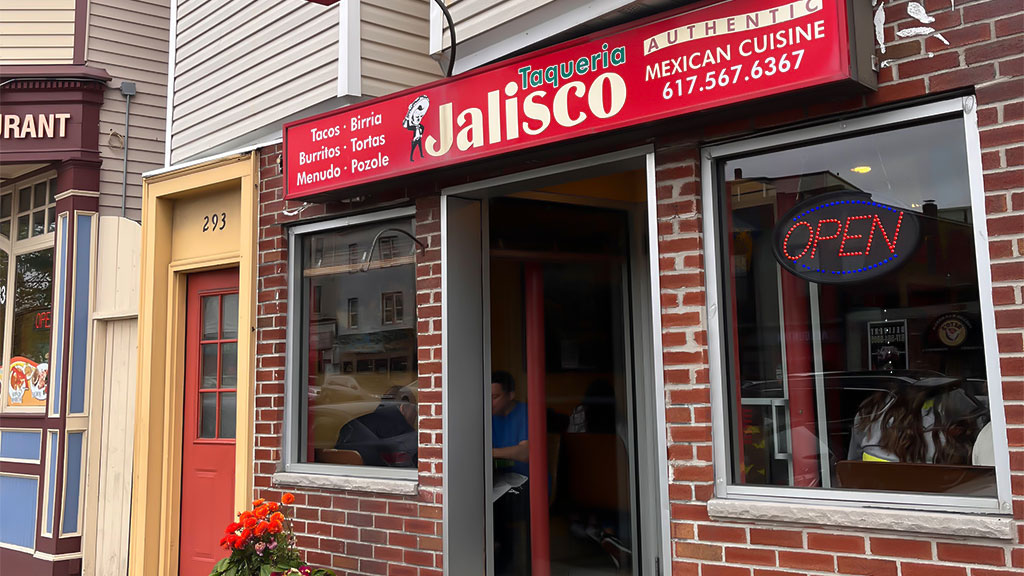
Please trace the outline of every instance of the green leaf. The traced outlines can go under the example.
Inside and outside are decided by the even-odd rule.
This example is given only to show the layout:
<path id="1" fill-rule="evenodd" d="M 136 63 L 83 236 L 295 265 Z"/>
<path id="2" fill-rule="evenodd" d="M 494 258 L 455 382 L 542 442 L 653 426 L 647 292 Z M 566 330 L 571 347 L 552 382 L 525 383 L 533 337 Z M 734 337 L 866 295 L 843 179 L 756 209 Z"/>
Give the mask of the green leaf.
<path id="1" fill-rule="evenodd" d="M 263 565 L 260 569 L 260 576 L 270 576 L 271 572 L 276 570 L 272 569 L 270 565 Z"/>
<path id="2" fill-rule="evenodd" d="M 235 566 L 231 566 L 224 574 L 224 576 L 237 576 L 237 570 Z"/>
<path id="3" fill-rule="evenodd" d="M 223 573 L 226 569 L 229 561 L 229 557 L 225 557 L 218 561 L 211 572 L 210 576 L 217 576 Z"/>

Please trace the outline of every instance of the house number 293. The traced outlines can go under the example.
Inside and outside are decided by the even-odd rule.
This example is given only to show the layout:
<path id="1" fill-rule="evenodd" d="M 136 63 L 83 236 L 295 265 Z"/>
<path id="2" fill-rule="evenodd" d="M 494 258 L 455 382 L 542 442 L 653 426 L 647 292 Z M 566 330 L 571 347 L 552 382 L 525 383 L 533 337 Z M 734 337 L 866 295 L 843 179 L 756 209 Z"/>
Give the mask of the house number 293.
<path id="1" fill-rule="evenodd" d="M 204 216 L 203 232 L 224 230 L 226 223 L 226 214 L 222 211 L 219 215 L 215 213 L 211 215 Z"/>

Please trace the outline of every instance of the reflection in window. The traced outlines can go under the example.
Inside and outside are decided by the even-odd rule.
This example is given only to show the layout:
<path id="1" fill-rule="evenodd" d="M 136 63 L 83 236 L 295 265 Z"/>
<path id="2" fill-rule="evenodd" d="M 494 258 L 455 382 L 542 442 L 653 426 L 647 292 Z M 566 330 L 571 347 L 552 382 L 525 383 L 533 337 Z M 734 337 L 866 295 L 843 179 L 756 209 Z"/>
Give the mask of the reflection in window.
<path id="1" fill-rule="evenodd" d="M 396 245 L 397 238 L 393 236 L 386 236 L 381 238 L 379 242 L 380 248 L 381 259 L 385 261 L 389 261 L 393 259 L 397 256 Z"/>
<path id="2" fill-rule="evenodd" d="M 947 493 L 994 497 L 995 481 L 989 425 L 988 387 L 982 337 L 969 178 L 962 118 L 953 119 L 789 149 L 727 159 L 719 164 L 721 178 L 723 287 L 726 292 L 729 401 L 734 450 L 731 455 L 733 482 L 745 484 Z M 896 251 L 892 225 L 873 219 L 870 209 L 903 214 L 914 221 L 917 239 Z M 822 275 L 822 263 L 829 252 L 838 266 L 856 265 Z M 840 198 L 827 219 L 820 198 Z M 878 276 L 874 272 L 883 256 L 897 264 Z M 780 267 L 781 252 L 800 265 Z M 775 236 L 777 226 L 793 229 L 793 235 Z"/>
<path id="3" fill-rule="evenodd" d="M 392 324 L 401 323 L 403 319 L 403 296 L 401 292 L 390 292 L 382 295 L 382 308 L 383 314 L 382 319 L 382 323 L 386 325 Z"/>
<path id="4" fill-rule="evenodd" d="M 348 325 L 350 329 L 357 329 L 359 326 L 359 314 L 358 305 L 359 301 L 358 298 L 348 298 Z"/>
<path id="5" fill-rule="evenodd" d="M 202 332 L 199 343 L 200 349 L 199 416 L 198 437 L 205 439 L 226 439 L 235 438 L 236 397 L 237 383 L 237 337 L 238 293 L 202 296 L 201 311 Z"/>
<path id="6" fill-rule="evenodd" d="M 308 402 L 300 415 L 300 462 L 415 468 L 417 460 L 417 390 L 415 313 L 405 314 L 404 296 L 415 292 L 415 260 L 411 236 L 391 237 L 392 246 L 385 251 L 383 239 L 377 251 L 367 250 L 372 259 L 361 263 L 357 246 L 370 246 L 382 228 L 398 228 L 412 233 L 412 220 L 343 228 L 302 237 L 302 294 L 307 295 L 302 303 L 301 338 L 301 389 Z M 316 260 L 314 246 L 323 246 L 323 258 Z M 310 300 L 313 294 L 319 294 L 319 307 Z M 367 313 L 360 315 L 362 305 Z"/>
<path id="7" fill-rule="evenodd" d="M 10 405 L 33 406 L 45 406 L 49 380 L 49 363 L 51 339 L 53 250 L 47 249 L 16 256 L 15 261 L 14 288 L 14 312 L 12 336 L 10 371 L 8 384 L 9 400 Z"/>

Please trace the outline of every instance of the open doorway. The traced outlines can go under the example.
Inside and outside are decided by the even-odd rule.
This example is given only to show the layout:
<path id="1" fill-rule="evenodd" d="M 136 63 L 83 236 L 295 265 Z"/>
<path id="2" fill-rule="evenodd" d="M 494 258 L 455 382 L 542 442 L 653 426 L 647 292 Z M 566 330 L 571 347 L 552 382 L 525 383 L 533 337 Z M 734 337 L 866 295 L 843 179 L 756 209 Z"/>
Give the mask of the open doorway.
<path id="1" fill-rule="evenodd" d="M 513 195 L 490 201 L 490 262 L 492 493 L 493 556 L 496 576 L 538 573 L 544 563 L 551 574 L 633 574 L 635 543 L 633 396 L 629 270 L 629 222 L 625 211 L 519 198 Z"/>
<path id="2" fill-rule="evenodd" d="M 648 164 L 642 154 L 627 161 L 484 183 L 445 197 L 442 250 L 445 308 L 445 444 L 446 558 L 450 574 L 483 568 L 493 576 L 549 576 L 657 574 L 664 549 L 665 493 L 663 392 L 657 367 L 649 243 Z"/>

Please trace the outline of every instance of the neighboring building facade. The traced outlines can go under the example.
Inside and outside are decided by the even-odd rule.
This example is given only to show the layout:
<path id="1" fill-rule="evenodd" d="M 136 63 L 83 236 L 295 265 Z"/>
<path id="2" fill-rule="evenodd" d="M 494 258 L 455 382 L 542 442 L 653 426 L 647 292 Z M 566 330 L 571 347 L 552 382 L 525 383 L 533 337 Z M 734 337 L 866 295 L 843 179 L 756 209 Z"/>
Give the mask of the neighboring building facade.
<path id="1" fill-rule="evenodd" d="M 233 435 L 232 502 L 296 494 L 294 529 L 306 561 L 348 574 L 561 574 L 565 573 L 737 575 L 854 574 L 1006 576 L 1024 571 L 1024 155 L 1024 12 L 1010 2 L 812 2 L 461 2 L 450 4 L 458 36 L 456 77 L 365 102 L 327 99 L 284 106 L 274 123 L 209 122 L 202 130 L 170 129 L 172 163 L 203 157 L 190 142 L 234 152 L 148 178 L 141 362 L 138 417 L 150 432 L 136 447 L 132 574 L 202 573 L 184 564 L 189 446 Z M 442 63 L 450 53 L 440 11 L 434 7 L 419 39 Z M 839 82 L 810 81 L 796 71 L 842 60 L 850 67 Z M 366 2 L 295 9 L 310 24 L 316 14 L 371 14 Z M 235 290 L 239 317 L 227 335 L 222 312 L 206 327 L 198 310 L 220 310 Z M 210 362 L 236 354 L 238 372 L 207 375 L 199 358 L 208 350 Z M 198 234 L 215 213 L 243 225 Z M 234 402 L 233 429 L 221 436 L 225 393 Z M 830 27 L 834 14 L 848 14 L 853 27 Z M 188 276 L 238 266 L 236 276 Z M 311 71 L 306 88 L 332 84 Z M 303 115 L 288 127 L 282 144 L 270 132 Z M 907 445 L 890 442 L 887 429 L 899 430 Z"/>
<path id="2" fill-rule="evenodd" d="M 438 79 L 441 67 L 429 56 L 428 4 L 420 0 L 347 2 L 330 7 L 308 3 L 234 0 L 227 2 L 180 2 L 172 7 L 167 135 L 164 167 L 145 175 L 139 369 L 129 574 L 207 574 L 224 551 L 217 546 L 226 524 L 253 499 L 255 475 L 267 472 L 255 463 L 252 454 L 267 447 L 254 431 L 257 411 L 273 408 L 254 392 L 260 349 L 256 313 L 266 300 L 258 293 L 257 280 L 271 272 L 256 255 L 270 246 L 258 242 L 259 189 L 276 174 L 278 159 L 262 152 L 279 145 L 283 123 Z M 413 308 L 416 294 L 395 279 L 396 270 L 372 271 L 389 298 L 322 286 L 323 299 L 343 298 L 347 311 L 342 321 L 313 315 L 319 331 L 316 361 L 340 373 L 372 373 L 383 381 L 404 379 L 415 362 Z M 340 332 L 357 345 L 375 325 L 393 334 L 388 342 L 406 342 L 368 361 L 345 355 L 330 339 Z M 350 244 L 368 245 L 373 238 L 357 238 L 343 245 L 327 242 L 317 246 L 316 258 L 333 266 L 349 266 Z M 409 248 L 408 237 L 398 232 L 384 241 L 390 251 Z M 326 387 L 319 391 L 329 397 L 337 391 Z M 334 447 L 326 435 L 322 447 Z M 321 426 L 318 433 L 337 434 Z"/>
<path id="3" fill-rule="evenodd" d="M 0 488 L 0 571 L 27 574 L 117 573 L 125 568 L 130 479 L 132 419 L 125 400 L 135 394 L 134 366 L 123 359 L 134 357 L 142 172 L 162 165 L 168 3 L 155 2 L 68 2 L 6 2 L 0 10 L 0 110 L 3 116 L 0 149 L 0 221 L 0 272 L 4 325 L 2 387 L 0 394 Z"/>

